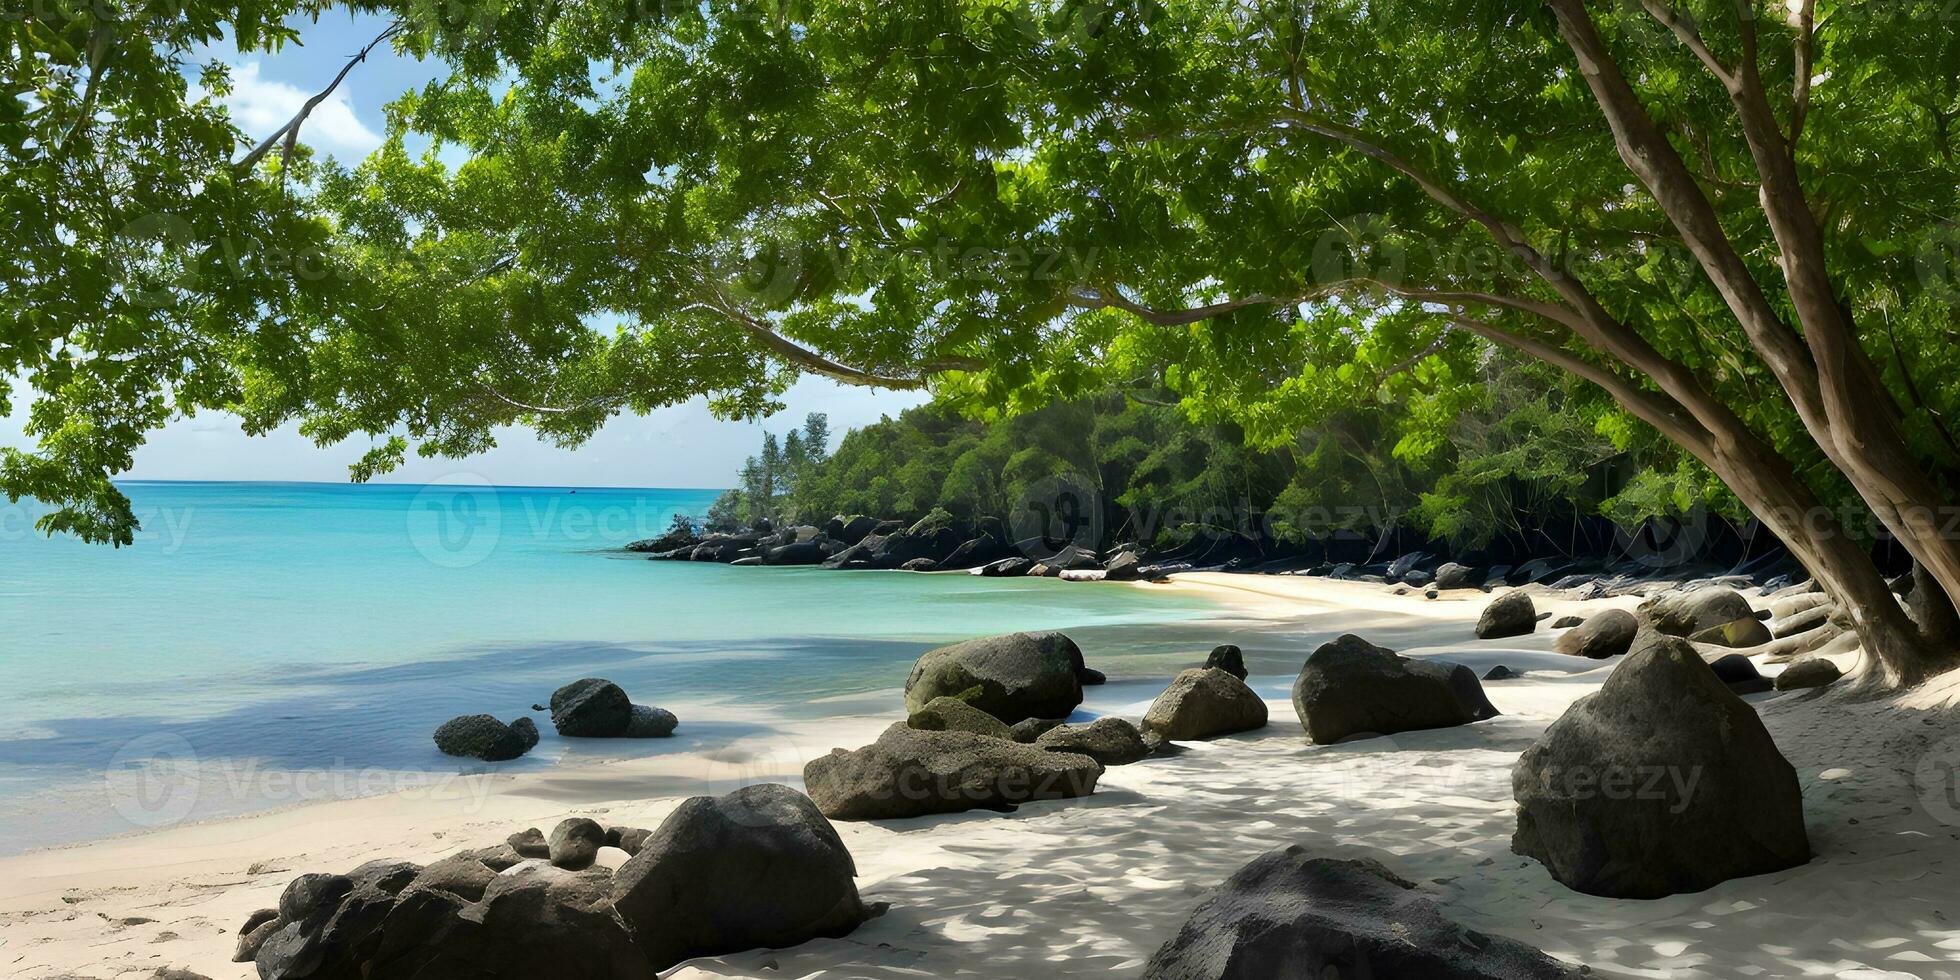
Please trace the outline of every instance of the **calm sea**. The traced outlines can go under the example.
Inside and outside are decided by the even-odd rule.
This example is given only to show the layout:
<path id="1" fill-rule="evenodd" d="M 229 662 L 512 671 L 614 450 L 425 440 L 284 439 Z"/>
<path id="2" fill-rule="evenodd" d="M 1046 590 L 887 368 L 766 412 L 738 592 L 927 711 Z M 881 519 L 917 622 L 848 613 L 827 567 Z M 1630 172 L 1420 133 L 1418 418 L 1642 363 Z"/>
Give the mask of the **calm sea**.
<path id="1" fill-rule="evenodd" d="M 125 485 L 146 527 L 134 547 L 111 549 L 33 531 L 40 509 L 30 502 L 0 510 L 0 853 L 389 787 L 386 775 L 482 768 L 436 752 L 430 731 L 453 714 L 490 712 L 510 720 L 569 680 L 598 675 L 620 682 L 636 700 L 676 710 L 686 739 L 573 745 L 550 734 L 531 755 L 505 768 L 539 769 L 570 760 L 693 749 L 765 730 L 769 720 L 866 711 L 847 696 L 899 688 L 916 654 L 946 640 L 1019 629 L 1068 628 L 1111 676 L 1166 672 L 1207 647 L 1197 622 L 1215 611 L 1198 600 L 1125 587 L 943 575 L 754 568 L 644 561 L 617 546 L 664 531 L 674 513 L 702 514 L 716 492 L 699 490 L 140 482 Z M 206 789 L 186 795 L 157 772 L 198 771 Z"/>

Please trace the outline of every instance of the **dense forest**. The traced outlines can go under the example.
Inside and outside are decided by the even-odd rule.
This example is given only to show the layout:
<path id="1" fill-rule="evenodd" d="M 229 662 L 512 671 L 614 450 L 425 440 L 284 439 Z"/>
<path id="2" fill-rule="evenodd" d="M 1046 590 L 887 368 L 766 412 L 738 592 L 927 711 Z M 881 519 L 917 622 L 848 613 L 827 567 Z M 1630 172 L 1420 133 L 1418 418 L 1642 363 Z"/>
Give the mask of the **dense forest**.
<path id="1" fill-rule="evenodd" d="M 1315 426 L 1260 440 L 1228 413 L 1202 411 L 1164 386 L 1107 389 L 1013 413 L 986 413 L 947 397 L 849 433 L 826 455 L 827 419 L 815 414 L 780 438 L 772 432 L 707 516 L 707 530 L 731 531 L 763 522 L 820 524 L 830 516 L 865 514 L 910 523 L 942 510 L 970 528 L 990 518 L 1008 522 L 1020 506 L 1058 479 L 1086 488 L 1103 507 L 1101 545 L 1130 541 L 1160 552 L 1182 547 L 1197 537 L 1237 537 L 1297 545 L 1339 534 L 1396 548 L 1423 542 L 1461 554 L 1530 555 L 1605 554 L 1646 522 L 1694 520 L 1717 529 L 1712 538 L 1734 537 L 1747 516 L 1711 475 L 1644 425 L 1627 420 L 1594 390 L 1527 361 L 1497 351 L 1482 364 L 1483 383 L 1458 388 L 1448 406 L 1421 392 L 1432 404 L 1419 413 L 1403 400 L 1358 401 Z"/>

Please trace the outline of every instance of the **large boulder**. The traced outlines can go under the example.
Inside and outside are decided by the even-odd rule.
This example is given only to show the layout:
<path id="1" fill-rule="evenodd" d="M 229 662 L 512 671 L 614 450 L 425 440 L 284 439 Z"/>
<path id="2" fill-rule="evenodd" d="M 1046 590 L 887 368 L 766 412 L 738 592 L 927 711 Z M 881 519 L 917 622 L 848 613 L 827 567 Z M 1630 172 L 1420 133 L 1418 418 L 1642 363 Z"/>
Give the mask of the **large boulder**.
<path id="1" fill-rule="evenodd" d="M 1142 729 L 1166 740 L 1179 741 L 1208 738 L 1261 728 L 1268 723 L 1268 710 L 1263 700 L 1239 678 L 1220 668 L 1194 668 L 1181 671 L 1150 706 L 1143 720 Z"/>
<path id="2" fill-rule="evenodd" d="M 1666 637 L 1643 644 L 1618 665 L 1598 692 L 1579 698 L 1521 757 L 1513 769 L 1513 788 L 1519 811 L 1512 851 L 1541 861 L 1558 881 L 1579 892 L 1615 898 L 1650 898 L 1703 890 L 1728 879 L 1771 872 L 1806 863 L 1810 856 L 1798 779 L 1752 708 L 1729 691 L 1687 641 Z"/>
<path id="3" fill-rule="evenodd" d="M 955 697 L 942 696 L 935 698 L 908 716 L 907 725 L 914 729 L 928 731 L 963 731 L 995 738 L 1012 739 L 1010 727 L 992 715 L 973 707 L 965 701 Z"/>
<path id="4" fill-rule="evenodd" d="M 1826 686 L 1837 681 L 1843 675 L 1841 670 L 1833 661 L 1820 657 L 1792 662 L 1774 681 L 1774 688 L 1779 691 L 1799 690 Z"/>
<path id="5" fill-rule="evenodd" d="M 1023 802 L 1084 796 L 1092 792 L 1104 766 L 1085 755 L 1047 751 L 1033 746 L 965 732 L 934 732 L 914 730 L 901 723 L 891 726 L 872 744 L 853 751 L 841 749 L 807 763 L 803 775 L 811 798 L 830 819 L 867 820 L 910 817 L 982 808 L 1005 810 Z"/>
<path id="6" fill-rule="evenodd" d="M 1230 876 L 1198 905 L 1175 935 L 1153 954 L 1143 972 L 1144 980 L 1265 980 L 1284 977 L 1306 980 L 1553 980 L 1576 975 L 1569 967 L 1520 942 L 1472 931 L 1449 919 L 1413 885 L 1374 861 L 1314 857 L 1297 844 L 1265 853 Z"/>
<path id="7" fill-rule="evenodd" d="M 793 542 L 768 549 L 762 555 L 762 564 L 776 566 L 800 566 L 820 564 L 832 554 L 832 548 L 824 541 L 819 539 Z"/>
<path id="8" fill-rule="evenodd" d="M 646 840 L 636 855 L 618 870 L 612 880 L 611 903 L 653 968 L 661 971 L 687 958 L 765 947 L 787 947 L 814 939 L 847 935 L 869 916 L 856 888 L 854 860 L 834 829 L 808 797 L 782 784 L 758 784 L 718 797 L 696 797 L 683 802 Z"/>
<path id="9" fill-rule="evenodd" d="M 1462 664 L 1407 658 L 1348 633 L 1322 645 L 1308 657 L 1293 685 L 1292 700 L 1297 716 L 1313 742 L 1328 745 L 1356 735 L 1377 735 L 1454 726 L 1487 719 L 1499 714 L 1484 695 L 1474 670 Z"/>
<path id="10" fill-rule="evenodd" d="M 1123 551 L 1110 559 L 1104 566 L 1105 581 L 1134 581 L 1141 577 L 1142 560 L 1135 551 Z"/>
<path id="11" fill-rule="evenodd" d="M 1761 675 L 1752 660 L 1741 654 L 1728 654 L 1706 662 L 1716 677 L 1735 694 L 1742 695 L 1764 692 L 1773 689 L 1773 682 Z"/>
<path id="12" fill-rule="evenodd" d="M 1107 767 L 1131 764 L 1149 756 L 1152 750 L 1137 727 L 1126 719 L 1115 717 L 1104 717 L 1085 724 L 1065 724 L 1052 728 L 1035 739 L 1033 744 L 1044 750 L 1084 755 Z"/>
<path id="13" fill-rule="evenodd" d="M 1711 586 L 1684 592 L 1667 592 L 1642 602 L 1638 608 L 1639 616 L 1645 625 L 1658 632 L 1672 636 L 1685 637 L 1753 615 L 1753 610 L 1747 599 L 1733 589 Z"/>
<path id="14" fill-rule="evenodd" d="M 1011 556 L 1005 545 L 990 536 L 981 536 L 964 541 L 945 558 L 935 564 L 935 569 L 940 571 L 961 570 L 978 568 Z"/>
<path id="15" fill-rule="evenodd" d="M 1554 642 L 1554 648 L 1562 653 L 1593 659 L 1606 659 L 1626 653 L 1630 648 L 1639 628 L 1638 619 L 1630 612 L 1619 609 L 1607 609 L 1594 614 L 1558 637 Z"/>
<path id="16" fill-rule="evenodd" d="M 535 723 L 530 718 L 520 718 L 508 725 L 490 714 L 475 714 L 456 717 L 443 724 L 434 732 L 434 741 L 439 750 L 448 755 L 488 761 L 507 761 L 521 757 L 538 743 L 540 735 Z"/>
<path id="17" fill-rule="evenodd" d="M 1485 639 L 1504 638 L 1529 634 L 1536 629 L 1537 615 L 1531 597 L 1524 592 L 1514 591 L 1500 596 L 1485 607 L 1476 626 L 1476 636 Z"/>
<path id="18" fill-rule="evenodd" d="M 585 678 L 562 687 L 553 693 L 549 701 L 552 723 L 560 735 L 568 737 L 616 737 L 622 735 L 632 723 L 632 703 L 624 690 L 612 682 L 597 678 Z"/>
<path id="19" fill-rule="evenodd" d="M 1065 717 L 1081 703 L 1082 654 L 1072 640 L 1058 632 L 1002 634 L 965 641 L 928 651 L 917 660 L 905 686 L 907 713 L 915 712 L 939 696 L 957 696 L 1009 725 L 1027 718 Z"/>
<path id="20" fill-rule="evenodd" d="M 572 817 L 561 821 L 553 830 L 548 839 L 548 858 L 551 864 L 563 869 L 577 871 L 590 867 L 594 862 L 601 847 L 605 846 L 607 836 L 605 828 L 590 818 Z"/>

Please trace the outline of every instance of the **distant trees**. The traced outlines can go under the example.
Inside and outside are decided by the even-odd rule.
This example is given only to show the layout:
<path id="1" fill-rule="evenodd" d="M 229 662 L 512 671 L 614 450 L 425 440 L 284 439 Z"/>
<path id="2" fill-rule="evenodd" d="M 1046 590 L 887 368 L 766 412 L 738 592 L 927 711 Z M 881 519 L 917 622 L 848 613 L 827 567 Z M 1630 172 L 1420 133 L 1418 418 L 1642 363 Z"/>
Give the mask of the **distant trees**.
<path id="1" fill-rule="evenodd" d="M 800 430 L 795 428 L 779 440 L 775 433 L 764 432 L 759 454 L 748 458 L 740 469 L 738 486 L 727 491 L 712 504 L 706 519 L 709 530 L 727 530 L 754 525 L 761 521 L 775 522 L 796 517 L 795 508 L 789 505 L 803 477 L 828 458 L 829 430 L 827 416 L 822 413 L 808 413 Z"/>

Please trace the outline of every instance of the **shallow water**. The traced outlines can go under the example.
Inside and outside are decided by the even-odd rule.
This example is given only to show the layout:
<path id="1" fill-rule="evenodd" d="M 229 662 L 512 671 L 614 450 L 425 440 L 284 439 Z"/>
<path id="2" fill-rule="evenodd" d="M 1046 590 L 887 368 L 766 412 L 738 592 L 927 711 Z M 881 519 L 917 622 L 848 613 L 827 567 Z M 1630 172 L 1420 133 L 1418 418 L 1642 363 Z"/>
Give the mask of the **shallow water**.
<path id="1" fill-rule="evenodd" d="M 1021 629 L 1069 628 L 1104 671 L 1161 670 L 1207 649 L 1209 602 L 1129 587 L 949 575 L 748 568 L 646 561 L 616 551 L 624 542 L 661 533 L 675 512 L 703 513 L 715 491 L 136 482 L 125 486 L 146 526 L 135 547 L 115 550 L 33 532 L 40 509 L 28 501 L 0 513 L 0 854 L 171 823 L 401 787 L 405 775 L 481 768 L 437 753 L 428 734 L 449 716 L 483 711 L 514 719 L 566 681 L 596 674 L 617 681 L 638 700 L 675 709 L 687 740 L 571 744 L 550 734 L 532 754 L 505 769 L 539 769 L 567 759 L 655 754 L 765 730 L 773 719 L 863 713 L 863 693 L 898 688 L 917 653 L 948 639 Z"/>

